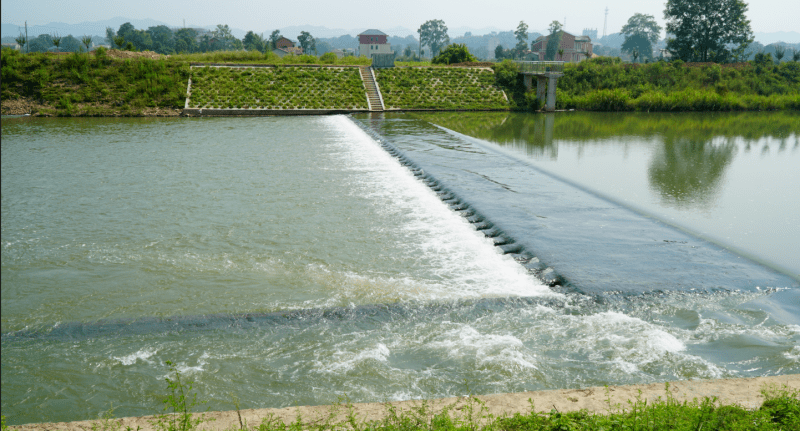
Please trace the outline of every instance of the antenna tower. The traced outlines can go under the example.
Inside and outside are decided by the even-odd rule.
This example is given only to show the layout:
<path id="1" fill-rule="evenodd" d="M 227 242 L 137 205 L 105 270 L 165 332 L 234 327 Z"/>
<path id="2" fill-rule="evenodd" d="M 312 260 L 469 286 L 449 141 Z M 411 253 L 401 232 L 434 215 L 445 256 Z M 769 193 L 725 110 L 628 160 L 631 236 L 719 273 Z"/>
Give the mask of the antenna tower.
<path id="1" fill-rule="evenodd" d="M 607 6 L 605 9 L 605 15 L 604 26 L 603 37 L 606 37 L 607 23 L 607 18 L 609 10 Z"/>

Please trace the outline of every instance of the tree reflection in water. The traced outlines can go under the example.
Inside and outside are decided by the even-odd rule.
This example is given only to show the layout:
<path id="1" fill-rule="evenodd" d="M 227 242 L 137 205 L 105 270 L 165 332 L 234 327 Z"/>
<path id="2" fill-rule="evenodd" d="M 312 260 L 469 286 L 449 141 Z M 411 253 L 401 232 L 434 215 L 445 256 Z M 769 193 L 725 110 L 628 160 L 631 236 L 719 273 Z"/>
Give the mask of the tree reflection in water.
<path id="1" fill-rule="evenodd" d="M 662 204 L 678 207 L 697 206 L 701 207 L 711 205 L 720 191 L 720 186 L 725 170 L 735 156 L 737 148 L 731 139 L 716 144 L 709 140 L 700 140 L 685 138 L 666 137 L 662 145 L 656 150 L 648 171 L 650 187 L 661 196 Z"/>

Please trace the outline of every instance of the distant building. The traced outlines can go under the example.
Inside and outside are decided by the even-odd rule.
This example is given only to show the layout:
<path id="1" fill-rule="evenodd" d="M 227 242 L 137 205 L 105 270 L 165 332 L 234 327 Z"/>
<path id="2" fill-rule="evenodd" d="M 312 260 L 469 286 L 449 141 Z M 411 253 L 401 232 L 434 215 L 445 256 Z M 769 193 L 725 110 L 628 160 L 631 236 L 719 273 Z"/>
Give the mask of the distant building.
<path id="1" fill-rule="evenodd" d="M 19 44 L 15 43 L 2 43 L 2 48 L 10 48 L 16 50 L 20 50 L 21 46 Z"/>
<path id="2" fill-rule="evenodd" d="M 372 54 L 392 54 L 391 46 L 388 42 L 388 35 L 379 30 L 373 29 L 369 29 L 358 35 L 359 43 L 359 56 L 371 57 Z"/>
<path id="3" fill-rule="evenodd" d="M 291 46 L 293 47 L 279 48 L 272 49 L 272 52 L 282 58 L 287 55 L 303 55 L 303 50 L 299 47 L 295 47 Z"/>
<path id="4" fill-rule="evenodd" d="M 280 49 L 291 48 L 296 46 L 296 43 L 289 39 L 285 37 L 281 37 L 275 42 L 276 48 Z"/>
<path id="5" fill-rule="evenodd" d="M 582 35 L 590 37 L 591 40 L 596 41 L 598 32 L 597 29 L 590 29 L 588 28 L 583 30 Z"/>
<path id="6" fill-rule="evenodd" d="M 555 61 L 575 62 L 579 62 L 592 57 L 592 44 L 590 36 L 575 36 L 569 33 L 562 31 L 561 42 L 559 48 L 563 50 L 563 55 L 555 54 Z M 547 44 L 549 36 L 540 36 L 532 45 L 531 50 L 534 60 L 541 61 L 545 59 Z"/>

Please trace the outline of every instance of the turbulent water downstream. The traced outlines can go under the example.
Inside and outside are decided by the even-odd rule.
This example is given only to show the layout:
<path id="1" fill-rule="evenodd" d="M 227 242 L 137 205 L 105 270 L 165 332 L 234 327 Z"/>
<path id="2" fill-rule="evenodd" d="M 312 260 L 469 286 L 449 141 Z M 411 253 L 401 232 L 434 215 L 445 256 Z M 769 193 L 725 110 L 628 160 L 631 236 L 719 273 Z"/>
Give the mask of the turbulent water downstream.
<path id="1" fill-rule="evenodd" d="M 800 373 L 800 318 L 793 308 L 772 307 L 774 294 L 796 300 L 796 288 L 657 292 L 608 301 L 576 291 L 548 287 L 480 233 L 358 127 L 350 117 L 293 118 L 155 119 L 2 119 L 2 411 L 10 424 L 89 419 L 113 407 L 116 416 L 143 415 L 159 412 L 170 360 L 195 381 L 195 388 L 211 409 L 232 409 L 235 396 L 245 408 L 332 403 L 345 396 L 354 401 L 374 401 L 672 380 Z"/>

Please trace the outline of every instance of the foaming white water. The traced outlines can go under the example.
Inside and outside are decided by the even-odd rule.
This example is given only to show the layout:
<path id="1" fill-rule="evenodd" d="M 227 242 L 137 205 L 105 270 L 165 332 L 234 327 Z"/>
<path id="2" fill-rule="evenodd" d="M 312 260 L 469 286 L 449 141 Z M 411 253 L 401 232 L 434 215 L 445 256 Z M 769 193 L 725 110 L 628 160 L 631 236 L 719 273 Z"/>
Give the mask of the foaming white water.
<path id="1" fill-rule="evenodd" d="M 113 356 L 111 358 L 122 364 L 127 366 L 135 364 L 138 360 L 144 361 L 150 364 L 154 363 L 150 359 L 153 355 L 157 353 L 157 350 L 152 348 L 145 348 L 131 354 L 119 357 Z"/>
<path id="2" fill-rule="evenodd" d="M 518 338 L 509 334 L 488 334 L 482 333 L 469 325 L 460 325 L 456 328 L 446 331 L 436 340 L 428 344 L 429 349 L 445 351 L 447 356 L 453 359 L 474 358 L 479 365 L 503 364 L 515 367 L 537 369 L 535 355 L 529 351 L 525 351 L 522 341 Z"/>
<path id="3" fill-rule="evenodd" d="M 386 277 L 382 275 L 344 274 L 346 278 L 357 286 L 367 283 L 372 287 L 385 289 L 387 294 L 406 299 L 430 300 L 493 296 L 558 296 L 508 256 L 501 255 L 491 242 L 442 202 L 435 193 L 423 184 L 407 169 L 387 153 L 370 137 L 344 116 L 326 118 L 336 136 L 336 144 L 342 168 L 360 172 L 351 192 L 374 199 L 378 211 L 399 221 L 400 237 L 415 249 L 409 251 L 418 255 L 418 265 L 427 267 L 429 277 Z"/>

